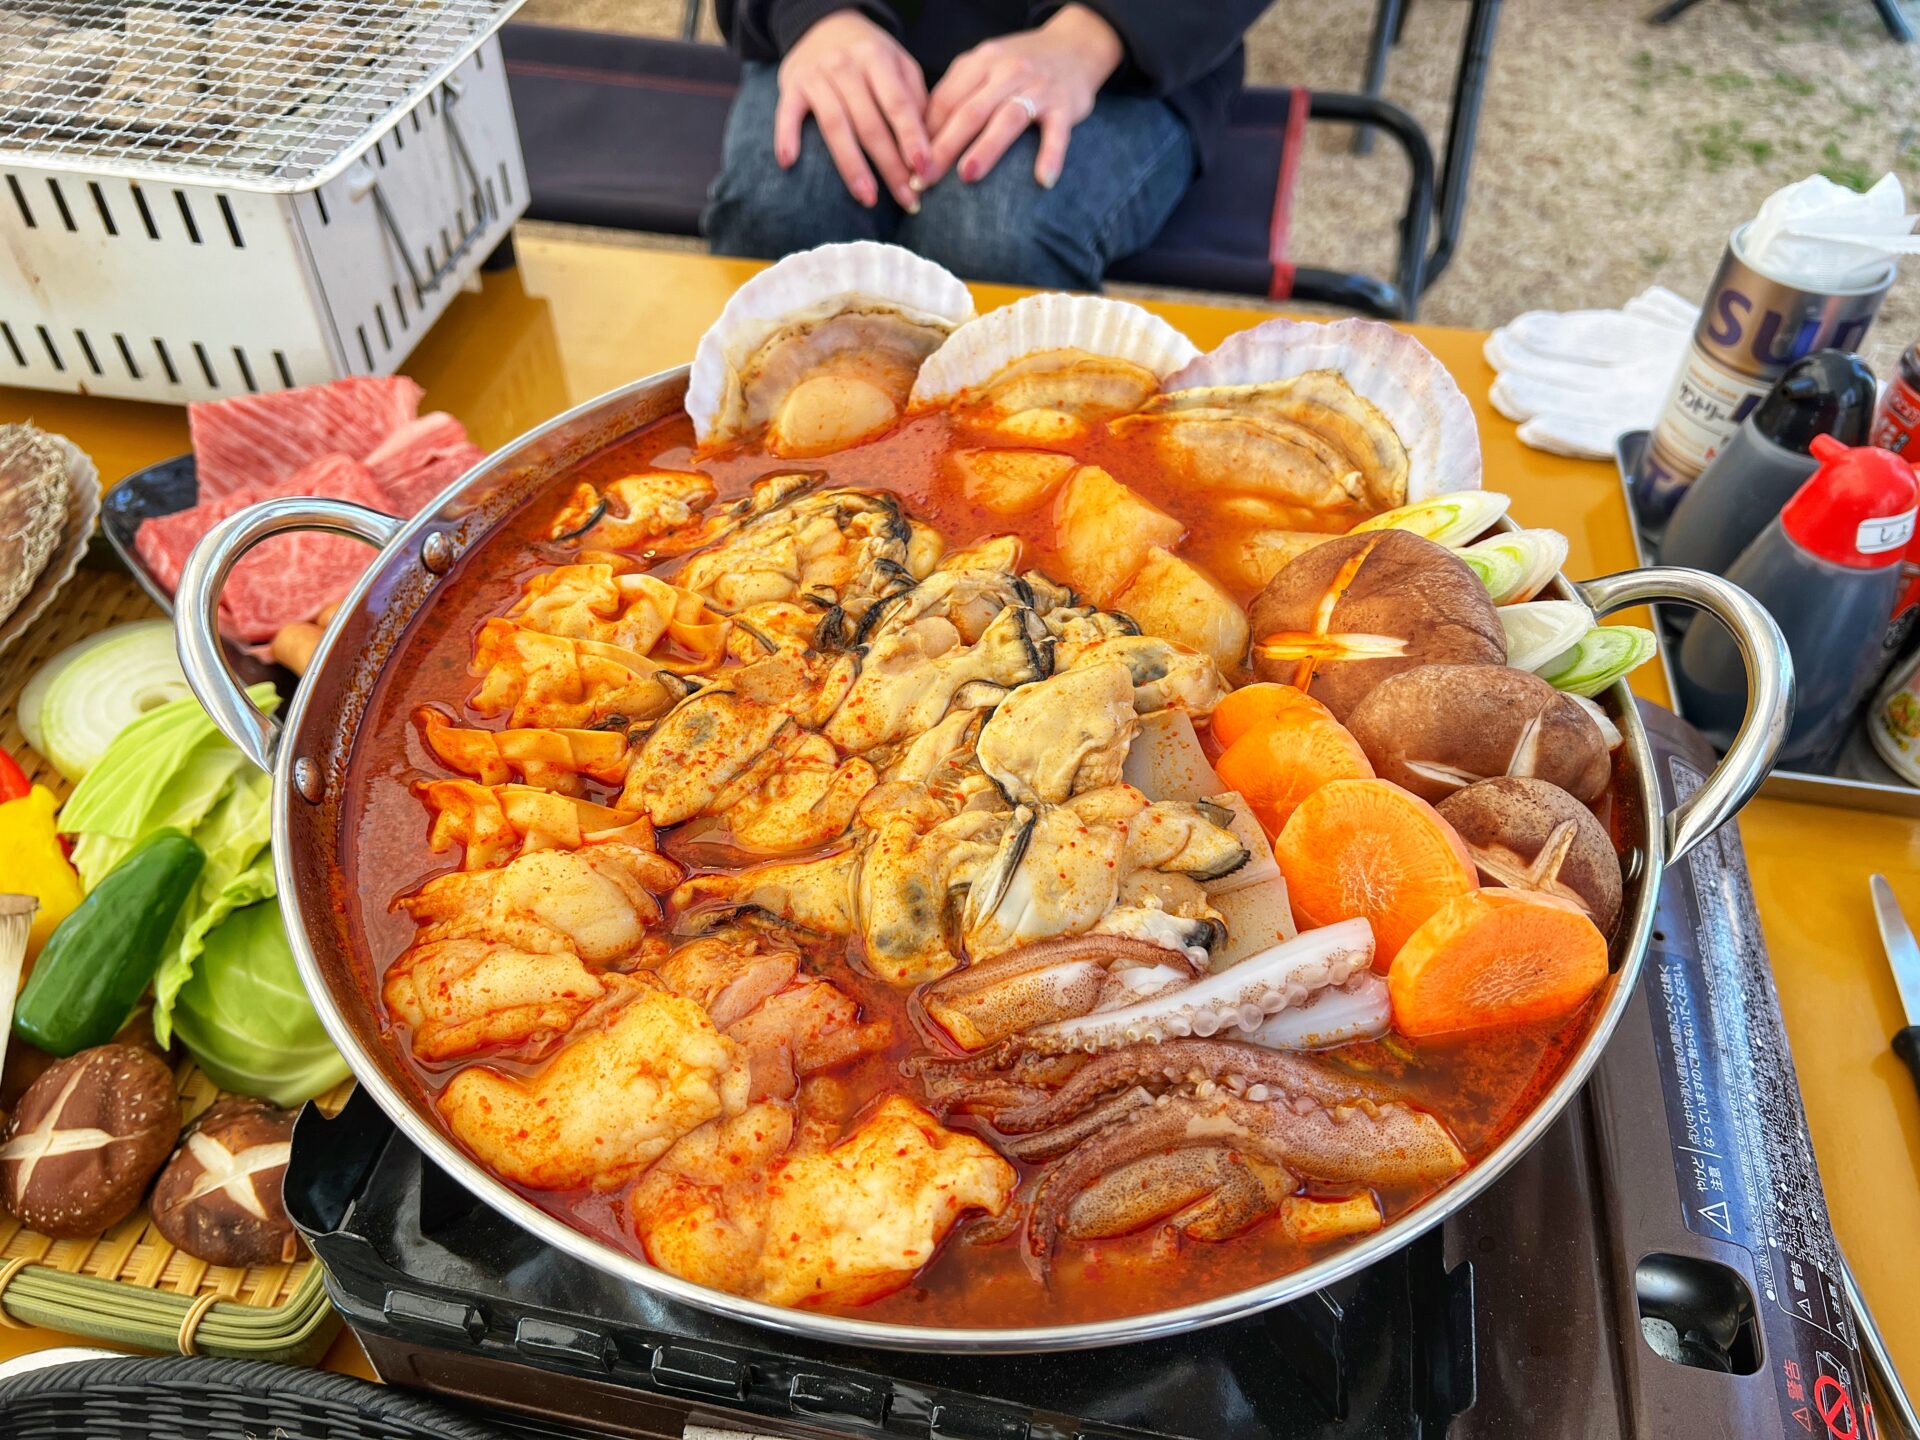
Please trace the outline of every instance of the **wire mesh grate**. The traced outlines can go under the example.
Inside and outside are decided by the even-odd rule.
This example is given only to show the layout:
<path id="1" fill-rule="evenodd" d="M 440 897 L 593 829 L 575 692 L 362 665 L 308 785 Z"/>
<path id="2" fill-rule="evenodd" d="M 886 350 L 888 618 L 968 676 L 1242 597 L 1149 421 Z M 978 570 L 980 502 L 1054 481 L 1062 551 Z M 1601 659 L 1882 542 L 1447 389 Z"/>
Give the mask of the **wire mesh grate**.
<path id="1" fill-rule="evenodd" d="M 517 8 L 519 0 L 174 0 L 132 5 L 119 0 L 0 0 L 0 163 L 19 161 L 122 176 L 224 184 L 243 189 L 287 192 L 331 179 L 392 116 L 422 101 Z"/>

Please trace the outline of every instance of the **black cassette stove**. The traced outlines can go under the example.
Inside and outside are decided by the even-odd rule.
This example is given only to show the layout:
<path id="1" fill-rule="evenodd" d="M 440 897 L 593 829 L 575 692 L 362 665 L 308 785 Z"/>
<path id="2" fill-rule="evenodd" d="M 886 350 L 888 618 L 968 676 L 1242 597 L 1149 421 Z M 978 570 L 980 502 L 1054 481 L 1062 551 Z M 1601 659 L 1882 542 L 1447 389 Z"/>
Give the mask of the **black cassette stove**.
<path id="1" fill-rule="evenodd" d="M 1865 1440 L 1873 1434 L 1858 1348 L 1737 836 L 1730 828 L 1668 872 L 1641 987 L 1587 1090 L 1534 1149 L 1486 1194 L 1397 1255 L 1307 1300 L 1173 1339 L 1073 1354 L 968 1357 L 858 1350 L 806 1342 L 662 1300 L 551 1249 L 488 1209 L 422 1158 L 362 1092 L 336 1119 L 303 1115 L 286 1187 L 289 1206 L 328 1272 L 330 1292 L 385 1380 L 427 1390 L 525 1436 L 680 1438 L 693 1423 L 788 1437 L 895 1436 L 926 1440 L 1254 1440 L 1664 1436 Z M 1646 711 L 1669 805 L 1699 784 L 1712 755 L 1666 712 Z"/>

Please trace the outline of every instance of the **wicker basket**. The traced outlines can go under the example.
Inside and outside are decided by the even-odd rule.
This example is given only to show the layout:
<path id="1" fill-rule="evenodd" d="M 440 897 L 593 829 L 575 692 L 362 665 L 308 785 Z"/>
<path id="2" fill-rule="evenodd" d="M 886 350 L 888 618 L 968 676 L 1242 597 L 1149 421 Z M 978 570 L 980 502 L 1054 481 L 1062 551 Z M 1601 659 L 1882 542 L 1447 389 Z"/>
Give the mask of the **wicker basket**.
<path id="1" fill-rule="evenodd" d="M 23 1440 L 295 1440 L 506 1440 L 501 1432 L 403 1392 L 348 1377 L 286 1366 L 232 1360 L 187 1362 L 176 1358 L 114 1358 L 78 1362 L 37 1370 L 0 1384 L 0 1433 Z"/>
<path id="2" fill-rule="evenodd" d="M 308 1255 L 288 1264 L 241 1268 L 212 1266 L 178 1251 L 154 1229 L 144 1207 L 104 1234 L 90 1239 L 56 1240 L 36 1233 L 0 1210 L 0 1327 L 42 1326 L 147 1349 L 303 1363 L 318 1361 L 340 1324 L 325 1296 L 321 1269 Z M 43 661 L 67 645 L 110 624 L 153 617 L 160 612 L 125 572 L 82 569 L 63 593 L 63 603 L 44 614 L 0 660 L 0 741 L 33 779 L 64 796 L 67 785 L 20 735 L 13 703 L 25 681 Z M 184 1120 L 191 1121 L 221 1096 L 221 1090 L 188 1059 L 175 1067 Z M 352 1087 L 347 1081 L 319 1103 L 337 1109 Z"/>

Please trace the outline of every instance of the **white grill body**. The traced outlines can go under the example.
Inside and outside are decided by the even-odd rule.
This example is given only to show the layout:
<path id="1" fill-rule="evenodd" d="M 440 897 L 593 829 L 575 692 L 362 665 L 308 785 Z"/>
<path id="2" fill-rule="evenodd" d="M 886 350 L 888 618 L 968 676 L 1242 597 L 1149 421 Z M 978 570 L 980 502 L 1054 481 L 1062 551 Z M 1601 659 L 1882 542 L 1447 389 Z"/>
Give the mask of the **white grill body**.
<path id="1" fill-rule="evenodd" d="M 496 31 L 507 5 L 442 63 L 389 96 L 394 103 L 363 121 L 350 141 L 317 153 L 309 135 L 295 160 L 169 155 L 165 147 L 62 143 L 61 138 L 0 146 L 0 384 L 176 403 L 394 371 L 526 209 L 527 184 Z"/>

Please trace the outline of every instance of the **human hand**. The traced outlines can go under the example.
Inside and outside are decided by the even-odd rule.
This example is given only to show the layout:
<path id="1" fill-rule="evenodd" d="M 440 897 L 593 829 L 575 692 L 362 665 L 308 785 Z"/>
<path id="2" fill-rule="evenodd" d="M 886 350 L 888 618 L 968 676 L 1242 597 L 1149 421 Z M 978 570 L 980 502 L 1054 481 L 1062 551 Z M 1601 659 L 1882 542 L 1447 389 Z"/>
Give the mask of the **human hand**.
<path id="1" fill-rule="evenodd" d="M 928 179 L 929 138 L 924 118 L 928 97 L 921 68 L 890 33 L 858 11 L 849 9 L 827 15 L 808 29 L 779 66 L 779 96 L 774 119 L 775 160 L 785 170 L 798 160 L 804 116 L 812 113 L 847 189 L 863 206 L 877 204 L 875 167 L 895 200 L 911 213 L 920 208 L 913 178 Z"/>
<path id="2" fill-rule="evenodd" d="M 1059 179 L 1073 128 L 1091 112 L 1098 90 L 1124 59 L 1124 49 L 1114 29 L 1093 10 L 1072 3 L 1059 10 L 1041 27 L 987 41 L 957 58 L 932 92 L 925 123 L 933 135 L 929 184 L 957 164 L 962 181 L 976 181 L 990 172 L 1016 138 L 1031 124 L 1039 124 L 1041 135 L 1035 170 L 1035 181 L 1048 189 Z"/>

